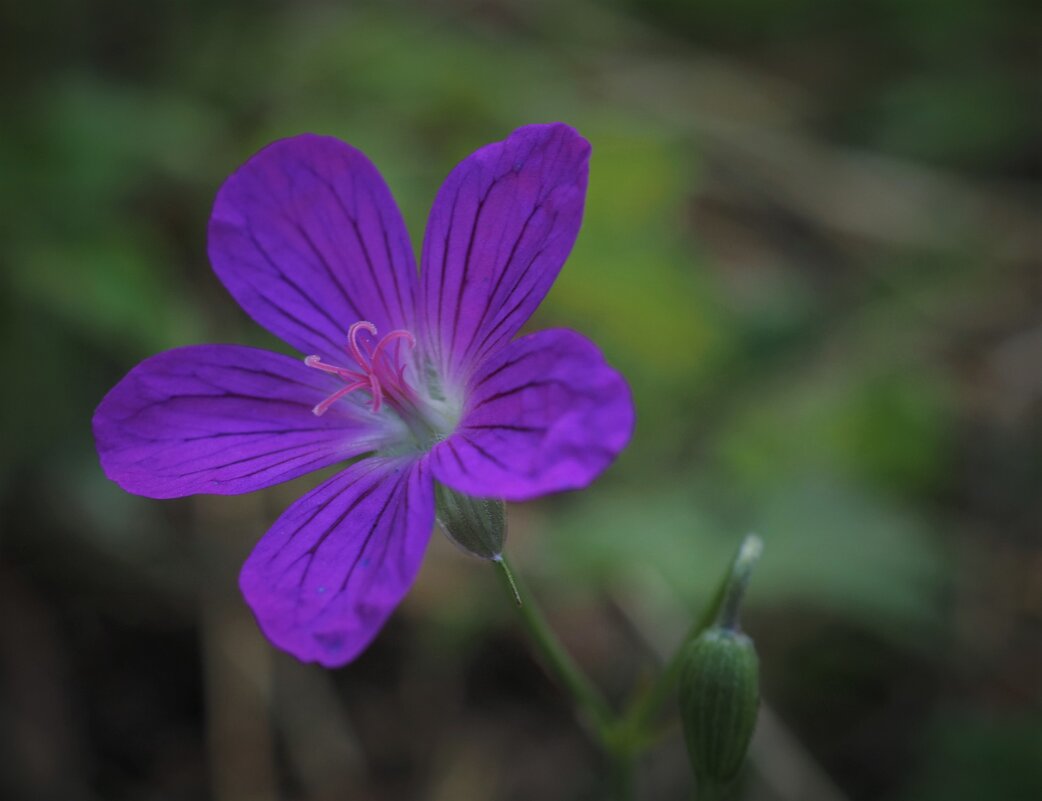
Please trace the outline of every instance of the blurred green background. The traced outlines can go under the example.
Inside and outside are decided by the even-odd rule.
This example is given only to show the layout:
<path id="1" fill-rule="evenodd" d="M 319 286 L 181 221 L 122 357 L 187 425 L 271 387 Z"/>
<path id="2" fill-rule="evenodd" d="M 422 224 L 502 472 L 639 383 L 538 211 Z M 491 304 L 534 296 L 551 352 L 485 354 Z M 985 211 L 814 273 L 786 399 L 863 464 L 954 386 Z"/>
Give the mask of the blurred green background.
<path id="1" fill-rule="evenodd" d="M 591 490 L 511 508 L 510 549 L 577 659 L 618 699 L 680 639 L 744 531 L 757 530 L 768 544 L 748 600 L 746 627 L 761 648 L 765 708 L 740 797 L 760 801 L 1034 801 L 1042 797 L 1042 326 L 1038 7 L 1019 1 L 658 0 L 393 0 L 385 3 L 47 0 L 5 5 L 0 18 L 0 222 L 0 348 L 8 387 L 0 396 L 0 797 L 7 799 L 460 801 L 602 799 L 601 764 L 560 694 L 530 655 L 491 570 L 435 537 L 417 588 L 359 662 L 335 673 L 300 665 L 263 642 L 236 590 L 235 573 L 254 541 L 311 479 L 252 496 L 156 502 L 125 495 L 102 477 L 88 423 L 102 394 L 141 358 L 164 348 L 213 340 L 279 347 L 247 320 L 208 269 L 204 237 L 212 197 L 227 174 L 270 139 L 305 131 L 334 134 L 365 150 L 390 182 L 418 245 L 429 204 L 443 176 L 467 153 L 527 122 L 566 120 L 594 144 L 586 222 L 573 255 L 532 326 L 567 325 L 591 335 L 632 383 L 640 420 L 631 448 Z M 641 767 L 641 798 L 669 801 L 691 793 L 678 729 Z"/>

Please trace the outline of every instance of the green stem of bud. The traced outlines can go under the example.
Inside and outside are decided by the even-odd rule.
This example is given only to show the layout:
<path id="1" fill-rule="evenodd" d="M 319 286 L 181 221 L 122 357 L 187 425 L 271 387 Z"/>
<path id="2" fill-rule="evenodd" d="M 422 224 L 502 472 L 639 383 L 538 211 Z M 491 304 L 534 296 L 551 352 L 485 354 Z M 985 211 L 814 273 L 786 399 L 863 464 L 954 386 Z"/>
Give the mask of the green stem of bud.
<path id="1" fill-rule="evenodd" d="M 763 542 L 756 534 L 749 534 L 743 541 L 733 562 L 732 567 L 724 583 L 722 597 L 718 602 L 718 607 L 715 619 L 715 626 L 735 631 L 740 630 L 739 620 L 741 603 L 750 580 L 754 568 L 763 550 Z"/>
<path id="2" fill-rule="evenodd" d="M 763 550 L 763 543 L 760 537 L 750 533 L 742 541 L 733 559 L 729 570 L 725 573 L 708 605 L 657 677 L 631 704 L 626 714 L 627 728 L 634 732 L 648 732 L 656 715 L 670 697 L 680 675 L 685 647 L 704 631 L 715 624 L 726 628 L 737 629 L 740 604 L 754 568 Z"/>
<path id="3" fill-rule="evenodd" d="M 486 557 L 493 561 L 504 586 L 519 613 L 521 621 L 548 669 L 571 696 L 575 705 L 611 761 L 610 780 L 614 800 L 627 801 L 633 798 L 633 771 L 635 758 L 652 740 L 648 733 L 656 715 L 669 697 L 682 671 L 686 648 L 703 632 L 713 626 L 745 639 L 738 631 L 740 606 L 753 569 L 762 551 L 762 541 L 754 535 L 748 535 L 743 541 L 730 567 L 702 615 L 653 684 L 637 697 L 623 716 L 616 715 L 600 692 L 572 659 L 551 629 L 540 609 L 535 605 L 519 576 L 513 573 L 503 553 L 491 553 Z M 699 801 L 718 801 L 723 798 L 723 788 L 709 780 L 701 783 Z"/>

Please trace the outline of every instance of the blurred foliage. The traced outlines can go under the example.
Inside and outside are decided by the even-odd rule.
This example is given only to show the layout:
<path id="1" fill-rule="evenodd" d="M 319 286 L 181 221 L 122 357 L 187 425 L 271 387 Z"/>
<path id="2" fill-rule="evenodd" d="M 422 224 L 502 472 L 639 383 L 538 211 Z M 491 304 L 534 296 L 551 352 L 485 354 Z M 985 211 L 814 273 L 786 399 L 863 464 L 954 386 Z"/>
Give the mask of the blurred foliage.
<path id="1" fill-rule="evenodd" d="M 939 801 L 956 798 L 996 798 L 1025 799 L 1038 797 L 1042 792 L 1042 777 L 1038 770 L 1038 755 L 1042 749 L 1042 730 L 1036 717 L 998 723 L 983 716 L 978 718 L 950 714 L 941 716 L 928 735 L 929 751 L 920 775 L 902 797 L 912 801 Z"/>
<path id="2" fill-rule="evenodd" d="M 8 5 L 0 22 L 6 114 L 0 137 L 4 269 L 0 278 L 0 350 L 10 381 L 1 397 L 0 539 L 11 594 L 4 614 L 30 627 L 33 606 L 70 644 L 50 656 L 84 679 L 62 686 L 88 719 L 62 730 L 81 764 L 65 780 L 104 790 L 84 796 L 12 768 L 11 797 L 177 798 L 175 767 L 157 761 L 166 735 L 192 755 L 205 747 L 200 714 L 183 721 L 165 704 L 122 709 L 118 727 L 104 710 L 117 688 L 95 679 L 107 671 L 161 694 L 170 664 L 183 665 L 179 689 L 199 702 L 192 631 L 207 631 L 206 613 L 192 610 L 212 555 L 195 543 L 236 531 L 219 584 L 234 592 L 234 564 L 293 493 L 227 505 L 217 524 L 189 503 L 158 504 L 127 497 L 99 476 L 88 424 L 98 399 L 135 361 L 163 348 L 213 340 L 283 348 L 236 309 L 207 267 L 204 233 L 212 197 L 226 174 L 268 140 L 308 130 L 337 135 L 366 151 L 390 183 L 419 249 L 425 216 L 442 177 L 465 154 L 527 122 L 565 119 L 594 143 L 586 223 L 572 257 L 532 326 L 565 325 L 588 333 L 630 380 L 640 415 L 633 446 L 591 490 L 513 509 L 513 543 L 547 595 L 575 615 L 607 599 L 648 626 L 651 642 L 674 641 L 701 605 L 742 531 L 757 530 L 768 544 L 750 600 L 749 630 L 766 622 L 763 668 L 768 691 L 851 799 L 1026 799 L 1039 797 L 1038 644 L 1042 459 L 1039 253 L 1031 184 L 1038 177 L 1037 78 L 1029 3 L 958 0 L 954 3 L 625 0 L 446 2 L 54 2 Z M 368 691 L 396 709 L 388 682 L 413 680 L 432 697 L 487 666 L 530 691 L 513 662 L 477 566 L 436 551 L 408 614 L 426 617 L 408 652 L 431 673 L 410 670 L 392 631 L 347 678 L 345 697 L 364 723 Z M 896 698 L 914 690 L 921 701 L 886 721 L 875 740 L 858 739 L 871 704 L 841 716 L 804 700 L 814 693 L 781 655 L 808 636 L 834 676 L 860 675 L 855 653 L 826 653 L 832 626 L 868 637 L 888 664 L 868 678 Z M 156 713 L 170 726 L 139 753 L 125 751 Z M 139 641 L 162 641 L 175 629 L 156 662 L 125 657 Z M 843 207 L 842 180 L 884 188 Z M 629 647 L 605 653 L 592 641 L 589 653 L 642 670 Z M 372 798 L 410 797 L 410 784 L 371 786 Z M 8 761 L 19 726 L 16 713 L 2 722 Z M 907 189 L 915 215 L 886 216 Z M 501 797 L 552 797 L 542 787 Z M 379 725 L 360 736 L 379 743 Z M 571 632 L 583 643 L 593 624 Z"/>

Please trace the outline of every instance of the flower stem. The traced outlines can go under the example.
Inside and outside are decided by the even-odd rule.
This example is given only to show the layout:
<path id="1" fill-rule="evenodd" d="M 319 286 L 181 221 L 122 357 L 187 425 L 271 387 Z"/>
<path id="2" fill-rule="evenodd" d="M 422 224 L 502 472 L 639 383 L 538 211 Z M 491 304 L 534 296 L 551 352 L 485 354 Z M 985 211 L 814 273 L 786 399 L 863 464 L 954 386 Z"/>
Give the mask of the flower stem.
<path id="1" fill-rule="evenodd" d="M 726 795 L 723 788 L 718 785 L 703 784 L 698 784 L 697 791 L 694 797 L 696 801 L 725 801 Z"/>
<path id="2" fill-rule="evenodd" d="M 519 612 L 523 624 L 546 666 L 571 696 L 575 707 L 591 729 L 609 762 L 607 776 L 611 801 L 633 801 L 635 790 L 635 759 L 638 752 L 633 739 L 629 737 L 618 716 L 611 708 L 602 694 L 572 659 L 551 629 L 540 609 L 533 601 L 522 582 L 511 570 L 505 558 L 501 555 L 495 560 L 503 584 Z"/>
<path id="3" fill-rule="evenodd" d="M 513 573 L 505 557 L 500 555 L 493 559 L 504 587 L 519 612 L 522 623 L 548 669 L 571 696 L 580 715 L 589 726 L 610 761 L 609 780 L 613 801 L 631 801 L 634 797 L 634 771 L 636 759 L 653 741 L 651 734 L 656 715 L 669 697 L 680 673 L 684 645 L 713 624 L 737 630 L 738 606 L 752 570 L 762 550 L 762 541 L 753 534 L 744 539 L 711 602 L 654 682 L 635 698 L 623 716 L 613 711 L 602 694 L 569 655 L 551 629 L 540 609 L 533 601 L 521 579 Z M 722 798 L 720 790 L 706 786 L 698 797 L 699 801 L 717 801 Z"/>
<path id="4" fill-rule="evenodd" d="M 514 602 L 526 630 L 549 669 L 572 697 L 575 703 L 592 726 L 602 744 L 610 745 L 610 733 L 614 726 L 615 715 L 601 693 L 575 663 L 550 628 L 541 611 L 531 598 L 522 582 L 511 570 L 504 556 L 500 555 L 495 561 L 505 588 Z"/>
<path id="5" fill-rule="evenodd" d="M 612 801 L 630 801 L 635 798 L 635 777 L 634 773 L 635 761 L 635 754 L 628 751 L 619 751 L 614 754 L 611 763 L 609 781 Z"/>

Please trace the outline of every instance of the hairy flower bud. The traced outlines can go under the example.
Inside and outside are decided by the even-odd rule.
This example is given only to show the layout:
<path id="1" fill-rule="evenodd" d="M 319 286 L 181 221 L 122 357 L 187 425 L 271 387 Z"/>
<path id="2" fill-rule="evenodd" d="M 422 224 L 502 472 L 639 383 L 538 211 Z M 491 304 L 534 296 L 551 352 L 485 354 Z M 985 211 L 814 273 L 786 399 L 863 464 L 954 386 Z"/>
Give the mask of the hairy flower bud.
<path id="1" fill-rule="evenodd" d="M 680 678 L 680 710 L 689 756 L 699 786 L 700 798 L 716 798 L 736 777 L 743 762 L 756 722 L 759 701 L 758 680 L 758 659 L 752 640 L 742 633 L 726 628 L 714 627 L 706 630 L 686 646 Z"/>
<path id="2" fill-rule="evenodd" d="M 439 483 L 435 488 L 436 508 L 436 518 L 440 526 L 449 538 L 467 552 L 484 559 L 496 560 L 502 552 L 506 534 L 505 507 L 502 500 L 477 498 L 459 493 Z"/>

